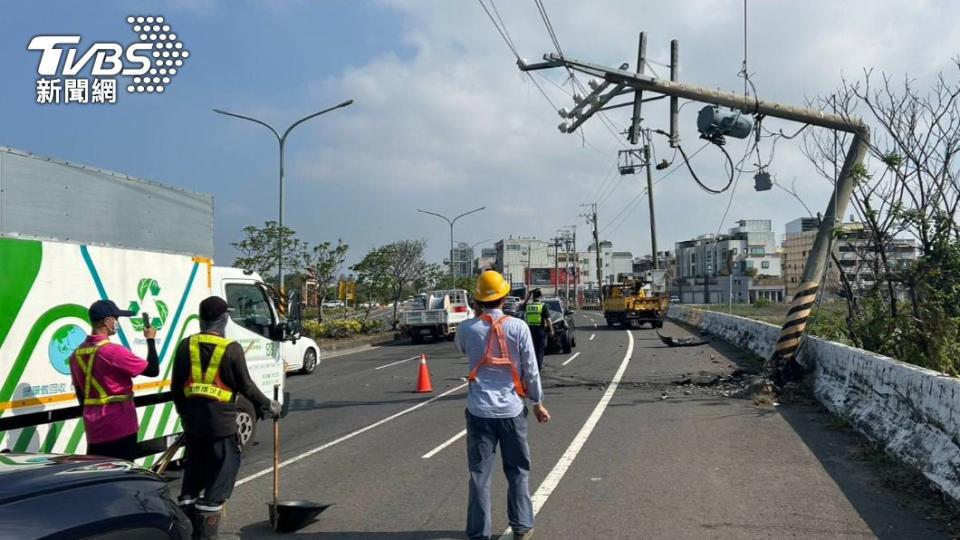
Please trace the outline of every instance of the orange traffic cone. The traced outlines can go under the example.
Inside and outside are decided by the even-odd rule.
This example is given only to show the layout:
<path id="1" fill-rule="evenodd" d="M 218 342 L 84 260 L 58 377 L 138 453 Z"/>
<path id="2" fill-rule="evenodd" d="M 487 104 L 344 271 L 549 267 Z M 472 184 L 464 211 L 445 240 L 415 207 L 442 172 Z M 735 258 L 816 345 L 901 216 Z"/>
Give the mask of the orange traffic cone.
<path id="1" fill-rule="evenodd" d="M 418 380 L 416 393 L 428 393 L 432 392 L 432 386 L 430 376 L 426 362 L 426 358 L 425 354 L 421 354 Z"/>

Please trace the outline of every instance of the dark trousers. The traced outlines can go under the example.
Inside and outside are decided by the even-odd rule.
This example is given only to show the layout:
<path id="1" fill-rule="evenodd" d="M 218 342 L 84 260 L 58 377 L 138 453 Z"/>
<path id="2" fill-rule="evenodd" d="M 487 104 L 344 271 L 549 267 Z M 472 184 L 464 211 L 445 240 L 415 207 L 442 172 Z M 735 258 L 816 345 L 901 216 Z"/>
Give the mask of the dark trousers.
<path id="1" fill-rule="evenodd" d="M 226 437 L 211 439 L 196 438 L 187 436 L 185 445 L 186 461 L 181 490 L 180 504 L 185 506 L 195 503 L 197 511 L 214 512 L 221 510 L 224 502 L 229 498 L 232 492 L 241 461 L 241 451 L 239 442 L 235 434 Z"/>
<path id="2" fill-rule="evenodd" d="M 137 456 L 137 432 L 115 440 L 98 443 L 88 443 L 87 448 L 87 454 L 108 457 L 133 461 Z"/>
<path id="3" fill-rule="evenodd" d="M 530 455 L 527 440 L 527 410 L 513 418 L 486 418 L 474 416 L 465 410 L 467 429 L 467 449 L 470 477 L 466 533 L 469 539 L 487 538 L 491 537 L 491 496 L 490 489 L 498 442 L 502 452 L 503 470 L 508 482 L 508 521 L 513 531 L 519 533 L 532 529 L 534 524 L 533 508 L 529 490 Z"/>
<path id="4" fill-rule="evenodd" d="M 538 370 L 542 371 L 545 352 L 547 345 L 547 332 L 541 327 L 531 327 L 531 331 L 538 368 Z"/>

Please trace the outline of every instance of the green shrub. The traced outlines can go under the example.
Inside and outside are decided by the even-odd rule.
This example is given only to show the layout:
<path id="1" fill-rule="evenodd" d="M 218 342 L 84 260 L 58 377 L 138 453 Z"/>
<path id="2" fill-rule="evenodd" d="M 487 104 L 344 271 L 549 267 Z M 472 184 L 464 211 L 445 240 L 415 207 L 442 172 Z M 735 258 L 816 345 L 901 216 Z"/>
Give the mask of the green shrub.
<path id="1" fill-rule="evenodd" d="M 322 323 L 309 320 L 303 322 L 303 334 L 314 339 L 336 339 L 349 337 L 353 335 L 373 333 L 382 330 L 384 322 L 379 319 L 337 319 L 333 320 L 328 320 Z"/>
<path id="2" fill-rule="evenodd" d="M 325 325 L 314 320 L 304 320 L 302 324 L 302 333 L 307 336 L 316 339 L 318 339 L 322 337 L 325 331 Z"/>
<path id="3" fill-rule="evenodd" d="M 383 319 L 365 319 L 361 321 L 361 329 L 363 333 L 367 334 L 376 332 L 382 329 L 383 325 Z"/>

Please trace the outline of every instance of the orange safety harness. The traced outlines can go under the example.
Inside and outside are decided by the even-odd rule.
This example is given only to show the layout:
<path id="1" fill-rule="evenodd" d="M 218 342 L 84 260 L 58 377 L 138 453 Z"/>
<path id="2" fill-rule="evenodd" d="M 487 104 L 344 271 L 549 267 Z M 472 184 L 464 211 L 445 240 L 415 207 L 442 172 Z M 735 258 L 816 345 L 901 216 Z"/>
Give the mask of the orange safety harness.
<path id="1" fill-rule="evenodd" d="M 522 398 L 526 398 L 527 392 L 526 385 L 522 379 L 516 365 L 511 358 L 505 335 L 502 329 L 503 323 L 511 317 L 505 316 L 495 320 L 488 314 L 483 314 L 480 318 L 490 323 L 490 331 L 487 337 L 487 343 L 483 356 L 480 361 L 470 372 L 468 376 L 468 382 L 476 382 L 479 369 L 484 366 L 503 367 L 509 366 L 512 371 L 515 392 Z M 501 356 L 494 356 L 494 343 L 498 343 Z"/>

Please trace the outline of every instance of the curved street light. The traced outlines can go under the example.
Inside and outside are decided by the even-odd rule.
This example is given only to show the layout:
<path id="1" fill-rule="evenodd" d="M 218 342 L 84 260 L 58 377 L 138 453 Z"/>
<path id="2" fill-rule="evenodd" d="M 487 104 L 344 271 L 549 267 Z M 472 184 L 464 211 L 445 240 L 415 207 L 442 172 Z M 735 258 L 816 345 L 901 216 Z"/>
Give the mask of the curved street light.
<path id="1" fill-rule="evenodd" d="M 288 127 L 282 135 L 270 125 L 258 119 L 217 109 L 212 110 L 217 113 L 250 121 L 265 127 L 277 138 L 279 145 L 279 232 L 277 243 L 278 261 L 278 282 L 281 297 L 285 298 L 283 271 L 283 238 L 282 233 L 284 209 L 283 189 L 284 171 L 284 152 L 286 139 L 290 132 L 299 125 L 313 118 L 334 110 L 348 106 L 353 103 L 353 98 L 339 104 L 301 118 Z"/>
<path id="2" fill-rule="evenodd" d="M 455 216 L 452 220 L 441 214 L 424 210 L 417 209 L 418 212 L 435 216 L 444 219 L 449 224 L 450 230 L 450 271 L 452 279 L 456 277 L 454 269 L 454 245 L 453 226 L 456 221 L 465 216 L 485 209 L 485 206 L 483 206 Z"/>

